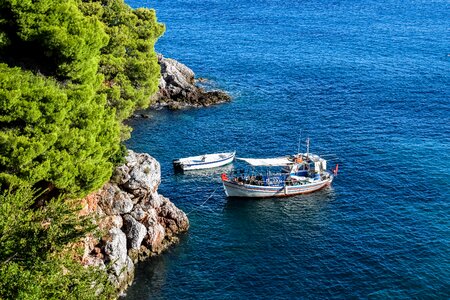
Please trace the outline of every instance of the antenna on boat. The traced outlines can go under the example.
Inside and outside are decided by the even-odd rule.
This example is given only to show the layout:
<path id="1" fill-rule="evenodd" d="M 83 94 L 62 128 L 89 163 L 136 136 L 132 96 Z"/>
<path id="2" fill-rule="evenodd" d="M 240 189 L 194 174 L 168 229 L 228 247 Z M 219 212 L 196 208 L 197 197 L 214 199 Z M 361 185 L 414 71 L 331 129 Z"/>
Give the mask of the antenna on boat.
<path id="1" fill-rule="evenodd" d="M 309 155 L 309 153 L 310 141 L 309 136 L 306 141 L 307 146 L 306 157 L 310 156 Z"/>
<path id="2" fill-rule="evenodd" d="M 300 130 L 300 134 L 298 142 L 297 154 L 296 152 L 297 156 L 300 152 L 300 148 L 302 135 L 302 130 Z"/>

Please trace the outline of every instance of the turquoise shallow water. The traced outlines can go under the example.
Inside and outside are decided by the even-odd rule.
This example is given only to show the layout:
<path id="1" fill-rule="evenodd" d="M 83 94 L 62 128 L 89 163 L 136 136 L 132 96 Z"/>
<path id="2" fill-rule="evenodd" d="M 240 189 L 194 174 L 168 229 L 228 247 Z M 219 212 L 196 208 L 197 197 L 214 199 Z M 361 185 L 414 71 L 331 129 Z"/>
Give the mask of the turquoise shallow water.
<path id="1" fill-rule="evenodd" d="M 450 293 L 450 32 L 450 1 L 444 1 L 309 1 L 293 1 L 257 0 L 246 3 L 235 0 L 179 0 L 155 2 L 128 0 L 129 5 L 155 7 L 160 21 L 166 23 L 167 31 L 157 44 L 157 50 L 190 66 L 198 76 L 210 78 L 215 86 L 229 91 L 235 98 L 231 103 L 204 109 L 150 112 L 152 118 L 132 120 L 133 134 L 127 145 L 133 150 L 148 152 L 161 162 L 163 180 L 159 191 L 189 213 L 191 228 L 178 245 L 162 256 L 139 265 L 135 283 L 128 291 L 126 299 L 229 299 L 233 298 L 300 299 L 346 298 L 401 299 L 450 299 Z M 241 157 L 268 157 L 296 152 L 300 132 L 312 138 L 312 151 L 321 154 L 335 154 L 340 165 L 340 172 L 332 187 L 314 194 L 283 199 L 253 200 L 227 200 L 220 186 L 219 171 L 174 175 L 171 164 L 171 159 L 209 152 L 236 150 Z M 214 192 L 210 200 L 199 206 Z"/>

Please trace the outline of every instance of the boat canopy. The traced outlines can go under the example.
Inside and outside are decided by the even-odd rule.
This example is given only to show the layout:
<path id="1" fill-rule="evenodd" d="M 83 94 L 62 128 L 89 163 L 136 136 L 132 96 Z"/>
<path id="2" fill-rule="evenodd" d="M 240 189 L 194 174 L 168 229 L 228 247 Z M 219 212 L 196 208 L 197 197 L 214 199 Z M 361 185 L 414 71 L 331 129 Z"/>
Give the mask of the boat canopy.
<path id="1" fill-rule="evenodd" d="M 242 160 L 253 166 L 269 166 L 267 167 L 274 166 L 285 166 L 292 165 L 293 163 L 294 162 L 285 157 L 280 157 L 278 158 L 270 158 L 262 159 L 242 158 L 238 158 L 236 159 Z"/>

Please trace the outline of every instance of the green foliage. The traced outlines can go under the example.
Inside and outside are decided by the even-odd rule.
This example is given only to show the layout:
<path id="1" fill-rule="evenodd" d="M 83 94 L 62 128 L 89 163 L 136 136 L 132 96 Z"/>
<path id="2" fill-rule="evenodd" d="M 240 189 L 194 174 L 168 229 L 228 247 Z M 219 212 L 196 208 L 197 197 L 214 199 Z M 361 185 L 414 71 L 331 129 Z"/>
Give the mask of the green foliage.
<path id="1" fill-rule="evenodd" d="M 112 289 L 106 282 L 105 272 L 83 267 L 72 259 L 73 252 L 66 247 L 90 230 L 89 220 L 79 218 L 70 201 L 61 201 L 59 195 L 71 198 L 81 197 L 104 184 L 111 176 L 113 165 L 123 161 L 125 150 L 122 142 L 130 129 L 120 124 L 135 110 L 148 105 L 152 94 L 156 92 L 160 71 L 154 47 L 156 40 L 164 32 L 164 26 L 157 23 L 155 11 L 147 9 L 132 9 L 121 0 L 1 0 L 0 5 L 0 299 L 79 299 L 110 298 Z M 32 195 L 35 190 L 47 192 L 37 199 Z M 94 292 L 100 289 L 104 292 L 99 296 Z"/>
<path id="2" fill-rule="evenodd" d="M 55 199 L 38 208 L 32 208 L 35 201 L 32 190 L 28 188 L 21 188 L 14 191 L 4 191 L 0 196 L 0 299 L 107 299 L 112 296 L 113 290 L 106 277 L 105 272 L 91 267 L 84 267 L 71 257 L 75 254 L 66 244 L 77 241 L 93 228 L 88 218 L 78 217 L 76 208 L 71 207 L 71 203 Z M 97 290 L 102 294 L 96 295 Z"/>
<path id="3" fill-rule="evenodd" d="M 75 0 L 63 0 L 59 1 L 47 0 L 2 0 L 0 4 L 0 50 L 3 59 L 11 65 L 16 65 L 57 77 L 60 80 L 71 80 L 78 83 L 94 81 L 97 73 L 100 49 L 108 43 L 108 38 L 103 29 L 103 25 L 96 18 L 83 15 L 78 8 Z"/>
<path id="4" fill-rule="evenodd" d="M 120 150 L 118 125 L 112 112 L 105 108 L 105 97 L 97 94 L 92 86 L 87 84 L 83 85 L 68 84 L 63 86 L 50 79 L 1 64 L 0 66 L 0 145 L 0 182 L 13 183 L 21 180 L 47 188 L 54 188 L 73 196 L 82 196 L 93 189 L 100 187 L 111 176 L 112 164 L 109 160 Z"/>
<path id="5" fill-rule="evenodd" d="M 80 7 L 86 15 L 92 17 L 97 16 L 105 25 L 105 30 L 109 37 L 109 43 L 101 49 L 101 56 L 99 72 L 105 76 L 103 88 L 107 95 L 108 104 L 115 108 L 118 120 L 122 121 L 130 116 L 135 109 L 148 107 L 150 100 L 150 96 L 157 91 L 160 74 L 160 69 L 154 47 L 155 41 L 164 33 L 164 26 L 157 22 L 155 11 L 143 8 L 133 10 L 121 0 L 85 0 L 80 2 Z"/>

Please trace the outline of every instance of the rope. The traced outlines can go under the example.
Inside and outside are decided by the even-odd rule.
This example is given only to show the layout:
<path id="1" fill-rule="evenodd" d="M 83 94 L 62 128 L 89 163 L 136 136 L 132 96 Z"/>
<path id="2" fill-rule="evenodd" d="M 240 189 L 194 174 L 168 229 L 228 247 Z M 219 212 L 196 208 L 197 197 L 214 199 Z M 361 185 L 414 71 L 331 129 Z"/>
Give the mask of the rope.
<path id="1" fill-rule="evenodd" d="M 203 203 L 198 206 L 187 213 L 185 214 L 188 215 L 202 207 L 208 200 L 210 200 L 215 193 L 221 186 L 219 185 L 209 196 Z"/>

